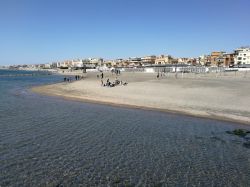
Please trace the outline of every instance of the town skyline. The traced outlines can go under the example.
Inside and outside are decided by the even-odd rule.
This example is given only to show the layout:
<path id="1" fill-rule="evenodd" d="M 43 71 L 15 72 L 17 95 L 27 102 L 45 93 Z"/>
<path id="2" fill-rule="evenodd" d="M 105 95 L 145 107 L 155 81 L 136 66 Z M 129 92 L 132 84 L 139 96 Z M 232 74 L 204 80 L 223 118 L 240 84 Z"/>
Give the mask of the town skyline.
<path id="1" fill-rule="evenodd" d="M 246 0 L 240 0 L 236 3 L 232 0 L 223 0 L 219 1 L 213 0 L 207 1 L 190 0 L 192 1 L 166 1 L 162 0 L 152 1 L 144 1 L 140 0 L 134 1 L 110 0 L 100 1 L 96 0 L 90 1 L 77 1 L 58 0 L 50 1 L 12 0 L 12 1 L 0 1 L 0 22 L 1 26 L 0 37 L 1 42 L 0 47 L 0 65 L 23 64 L 36 64 L 67 59 L 94 57 L 102 57 L 106 59 L 127 58 L 135 56 L 142 56 L 154 54 L 169 54 L 179 57 L 196 57 L 202 54 L 207 54 L 213 51 L 227 51 L 231 52 L 236 47 L 243 46 L 250 43 L 250 38 L 248 32 L 250 28 L 249 20 L 250 16 L 248 9 L 250 2 Z"/>
<path id="2" fill-rule="evenodd" d="M 81 58 L 65 59 L 61 61 L 56 61 L 48 63 L 38 64 L 19 64 L 4 66 L 1 68 L 20 69 L 25 70 L 60 69 L 85 69 L 114 68 L 137 68 L 161 66 L 173 66 L 177 65 L 200 66 L 212 67 L 237 68 L 243 68 L 250 67 L 250 46 L 241 46 L 243 47 L 235 48 L 233 52 L 221 51 L 213 51 L 208 54 L 204 54 L 197 57 L 175 57 L 169 54 L 153 55 L 149 55 L 133 57 L 112 59 L 96 58 L 91 57 L 87 58 Z"/>

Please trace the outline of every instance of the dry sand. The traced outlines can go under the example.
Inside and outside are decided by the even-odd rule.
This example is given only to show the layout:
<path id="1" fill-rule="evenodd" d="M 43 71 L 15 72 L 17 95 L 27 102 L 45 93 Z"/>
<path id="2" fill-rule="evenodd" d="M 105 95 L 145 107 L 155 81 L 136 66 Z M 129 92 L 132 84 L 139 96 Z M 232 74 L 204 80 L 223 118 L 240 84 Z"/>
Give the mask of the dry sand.
<path id="1" fill-rule="evenodd" d="M 190 115 L 233 121 L 250 124 L 250 73 L 217 73 L 201 74 L 178 74 L 178 78 L 176 79 L 174 74 L 168 74 L 157 79 L 155 73 L 125 73 L 125 72 L 117 77 L 120 80 L 128 82 L 128 86 L 105 87 L 101 86 L 101 80 L 97 78 L 97 73 L 87 73 L 86 79 L 70 83 L 61 83 L 36 87 L 32 88 L 32 91 L 42 94 L 58 96 L 70 99 L 109 104 L 120 106 L 124 106 L 148 109 L 153 109 L 170 112 L 179 112 Z M 108 78 L 113 82 L 116 78 L 116 76 L 109 73 L 104 73 L 104 83 Z"/>

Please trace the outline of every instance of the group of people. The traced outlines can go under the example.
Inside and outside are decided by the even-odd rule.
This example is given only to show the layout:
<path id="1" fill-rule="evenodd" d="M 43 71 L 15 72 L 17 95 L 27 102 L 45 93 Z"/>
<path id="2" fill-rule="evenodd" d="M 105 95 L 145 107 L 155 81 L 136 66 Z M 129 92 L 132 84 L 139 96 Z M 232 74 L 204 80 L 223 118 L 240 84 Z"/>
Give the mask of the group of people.
<path id="1" fill-rule="evenodd" d="M 117 76 L 116 79 L 114 82 L 111 82 L 109 78 L 105 81 L 107 82 L 104 82 L 104 74 L 102 71 L 101 74 L 97 74 L 97 78 L 100 78 L 101 80 L 101 86 L 108 87 L 114 87 L 118 85 L 122 85 L 125 86 L 129 83 L 125 82 L 122 81 L 117 79 Z M 116 75 L 120 74 L 120 70 L 116 70 L 115 69 L 111 70 L 112 74 L 115 73 Z"/>
<path id="2" fill-rule="evenodd" d="M 75 80 L 79 80 L 83 78 L 83 76 L 76 75 L 75 78 Z"/>
<path id="3" fill-rule="evenodd" d="M 72 78 L 70 77 L 64 77 L 64 82 L 71 82 L 72 80 Z"/>
<path id="4" fill-rule="evenodd" d="M 158 72 L 157 77 L 158 80 L 161 75 L 161 77 L 166 75 L 164 74 L 166 73 L 160 72 L 162 73 Z"/>
<path id="5" fill-rule="evenodd" d="M 73 81 L 73 77 L 64 77 L 64 82 L 72 82 Z M 76 74 L 74 78 L 76 81 L 79 80 L 83 79 L 83 76 L 77 75 Z"/>
<path id="6" fill-rule="evenodd" d="M 113 69 L 111 70 L 112 76 L 115 72 L 116 75 L 120 75 L 121 73 L 122 72 L 118 69 Z"/>
<path id="7" fill-rule="evenodd" d="M 113 82 L 110 82 L 110 80 L 108 78 L 105 84 L 103 81 L 103 79 L 101 79 L 101 85 L 105 87 L 105 86 L 110 87 L 114 87 L 118 85 L 122 85 L 125 86 L 129 83 L 121 81 L 116 78 L 117 79 Z"/>

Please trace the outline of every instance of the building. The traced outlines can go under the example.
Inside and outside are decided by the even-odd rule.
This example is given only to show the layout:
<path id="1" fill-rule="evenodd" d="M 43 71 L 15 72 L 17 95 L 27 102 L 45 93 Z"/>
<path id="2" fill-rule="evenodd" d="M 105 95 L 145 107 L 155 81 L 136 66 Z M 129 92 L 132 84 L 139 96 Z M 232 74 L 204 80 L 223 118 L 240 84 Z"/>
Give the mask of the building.
<path id="1" fill-rule="evenodd" d="M 113 61 L 112 66 L 115 67 L 127 67 L 129 64 L 128 60 L 121 59 L 117 59 Z"/>
<path id="2" fill-rule="evenodd" d="M 198 64 L 198 61 L 200 61 L 195 58 L 188 58 L 186 62 L 186 64 L 190 65 L 194 65 L 193 66 Z"/>
<path id="3" fill-rule="evenodd" d="M 220 51 L 214 51 L 216 52 L 212 52 L 210 56 L 210 65 L 213 66 L 221 66 L 222 63 L 223 65 L 223 54 L 226 52 Z"/>
<path id="4" fill-rule="evenodd" d="M 172 64 L 172 62 L 173 58 L 169 55 L 161 55 L 157 57 L 155 61 L 155 64 L 160 65 L 168 64 Z"/>
<path id="5" fill-rule="evenodd" d="M 81 59 L 75 59 L 74 61 L 73 59 L 70 65 L 71 68 L 82 68 L 83 67 L 83 63 Z"/>
<path id="6" fill-rule="evenodd" d="M 51 67 L 52 68 L 57 68 L 57 62 L 52 62 Z"/>
<path id="7" fill-rule="evenodd" d="M 223 64 L 224 67 L 230 67 L 234 65 L 234 58 L 235 54 L 233 53 L 225 53 L 223 56 L 224 59 Z"/>
<path id="8" fill-rule="evenodd" d="M 177 58 L 178 64 L 187 64 L 188 60 L 188 58 Z"/>
<path id="9" fill-rule="evenodd" d="M 98 66 L 102 66 L 104 61 L 104 59 L 102 58 L 88 58 L 90 64 L 95 65 L 95 67 Z"/>
<path id="10" fill-rule="evenodd" d="M 62 62 L 57 62 L 57 67 L 62 69 L 66 69 L 70 67 L 71 65 L 71 61 L 67 60 L 66 60 Z"/>
<path id="11" fill-rule="evenodd" d="M 111 68 L 112 66 L 113 61 L 111 60 L 105 60 L 103 63 L 103 67 Z"/>
<path id="12" fill-rule="evenodd" d="M 45 65 L 44 63 L 44 69 L 51 69 L 51 64 L 50 63 L 46 63 Z"/>
<path id="13" fill-rule="evenodd" d="M 150 55 L 152 56 L 146 56 L 141 58 L 142 64 L 145 65 L 150 65 L 155 64 L 156 58 L 156 56 L 154 55 Z"/>
<path id="14" fill-rule="evenodd" d="M 217 52 L 212 52 L 211 55 L 206 57 L 204 61 L 205 62 L 205 66 L 206 65 L 221 67 L 230 67 L 234 65 L 234 53 Z"/>
<path id="15" fill-rule="evenodd" d="M 235 62 L 234 64 L 238 66 L 250 66 L 250 47 L 242 47 L 235 50 L 235 56 L 234 60 Z"/>
<path id="16" fill-rule="evenodd" d="M 197 61 L 198 65 L 207 66 L 209 63 L 210 65 L 210 55 L 203 55 L 199 56 Z"/>
<path id="17" fill-rule="evenodd" d="M 138 57 L 130 57 L 128 60 L 129 67 L 130 66 L 135 66 L 133 67 L 142 66 L 142 58 Z"/>

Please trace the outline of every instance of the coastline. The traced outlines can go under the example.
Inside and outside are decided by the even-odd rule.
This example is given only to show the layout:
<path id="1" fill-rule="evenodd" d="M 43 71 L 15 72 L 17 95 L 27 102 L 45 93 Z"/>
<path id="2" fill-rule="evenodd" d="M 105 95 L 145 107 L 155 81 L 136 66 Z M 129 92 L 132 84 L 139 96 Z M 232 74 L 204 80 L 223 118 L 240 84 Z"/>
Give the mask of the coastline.
<path id="1" fill-rule="evenodd" d="M 112 88 L 107 88 L 100 85 L 100 80 L 96 78 L 96 73 L 92 73 L 83 80 L 70 83 L 59 83 L 50 85 L 38 86 L 30 88 L 32 92 L 44 95 L 55 96 L 70 100 L 122 107 L 139 109 L 185 115 L 190 116 L 238 123 L 248 125 L 250 124 L 250 109 L 249 105 L 250 98 L 247 94 L 243 97 L 239 98 L 236 92 L 242 87 L 242 89 L 250 90 L 248 86 L 243 87 L 238 84 L 234 84 L 234 81 L 246 84 L 250 82 L 250 78 L 244 78 L 240 77 L 236 78 L 233 77 L 213 78 L 213 76 L 206 77 L 194 78 L 193 75 L 189 75 L 183 79 L 175 79 L 171 76 L 161 78 L 161 80 L 155 80 L 155 74 L 131 73 L 125 73 L 117 79 L 129 80 L 128 86 L 119 86 Z M 115 79 L 115 76 L 107 73 L 105 78 Z M 230 91 L 233 93 L 228 95 L 222 91 Z M 228 83 L 228 79 L 235 86 L 231 87 Z M 230 105 L 220 105 L 228 101 Z M 200 93 L 201 94 L 197 94 L 197 86 Z M 223 90 L 220 84 L 224 84 Z M 209 93 L 209 89 L 214 92 Z M 185 88 L 188 84 L 190 87 Z M 207 98 L 202 96 L 207 95 Z M 173 94 L 178 96 L 174 97 Z M 220 98 L 217 97 L 218 94 Z"/>

